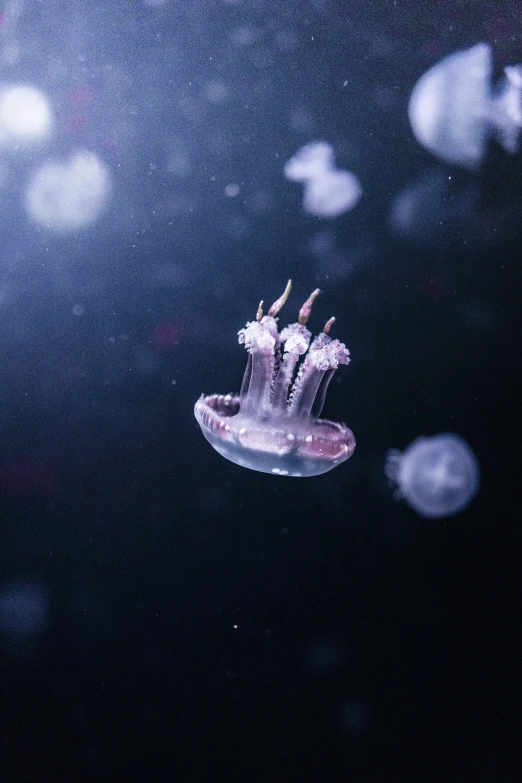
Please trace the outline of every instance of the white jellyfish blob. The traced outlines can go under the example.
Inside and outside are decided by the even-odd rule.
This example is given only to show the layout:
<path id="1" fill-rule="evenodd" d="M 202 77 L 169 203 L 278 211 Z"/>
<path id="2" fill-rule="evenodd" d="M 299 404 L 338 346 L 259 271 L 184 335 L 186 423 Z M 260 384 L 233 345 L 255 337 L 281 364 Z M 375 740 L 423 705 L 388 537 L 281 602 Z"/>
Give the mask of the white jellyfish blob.
<path id="1" fill-rule="evenodd" d="M 304 182 L 303 208 L 310 214 L 325 218 L 334 218 L 351 210 L 358 202 L 362 193 L 361 185 L 357 177 L 351 172 L 335 169 L 335 160 L 332 146 L 325 141 L 316 141 L 303 146 L 285 165 L 284 174 L 288 180 Z"/>
<path id="2" fill-rule="evenodd" d="M 491 86 L 492 70 L 492 47 L 485 43 L 480 43 L 468 49 L 451 54 L 431 68 L 417 81 L 410 98 L 408 110 L 411 127 L 417 140 L 440 159 L 475 170 L 483 159 L 489 138 L 496 135 L 505 150 L 513 154 L 518 150 L 520 130 L 522 126 L 522 64 L 505 68 L 505 76 L 495 85 Z"/>
<path id="3" fill-rule="evenodd" d="M 85 150 L 77 151 L 66 163 L 48 162 L 43 164 L 33 174 L 26 192 L 26 207 L 29 214 L 36 222 L 48 228 L 64 233 L 87 227 L 97 219 L 105 206 L 109 190 L 109 171 L 95 154 Z"/>
<path id="4" fill-rule="evenodd" d="M 48 100 L 43 92 L 29 85 L 11 85 L 0 90 L 0 144 L 19 144 L 36 142 L 44 140 L 49 135 L 53 122 Z"/>
<path id="5" fill-rule="evenodd" d="M 308 213 L 319 217 L 334 218 L 349 211 L 355 206 L 361 195 L 360 185 L 355 175 L 347 171 L 327 171 L 321 176 L 317 177 L 305 184 L 303 207 Z"/>
<path id="6" fill-rule="evenodd" d="M 312 142 L 300 148 L 294 156 L 288 160 L 284 167 L 284 173 L 287 179 L 294 181 L 306 181 L 322 175 L 325 171 L 334 169 L 335 161 L 333 149 L 329 143 L 322 141 Z"/>
<path id="7" fill-rule="evenodd" d="M 393 450 L 388 453 L 385 468 L 386 475 L 397 487 L 396 496 L 404 499 L 420 515 L 427 518 L 440 518 L 452 515 L 464 509 L 477 493 L 480 482 L 480 472 L 477 460 L 469 445 L 459 436 L 448 432 L 434 436 L 417 438 L 404 452 Z"/>

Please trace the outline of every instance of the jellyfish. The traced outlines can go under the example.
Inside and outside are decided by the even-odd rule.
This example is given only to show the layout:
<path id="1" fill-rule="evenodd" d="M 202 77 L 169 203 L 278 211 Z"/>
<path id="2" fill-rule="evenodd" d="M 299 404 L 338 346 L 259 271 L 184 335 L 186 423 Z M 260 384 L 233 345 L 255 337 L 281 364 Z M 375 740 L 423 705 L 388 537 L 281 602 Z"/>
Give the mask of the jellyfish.
<path id="1" fill-rule="evenodd" d="M 403 498 L 420 515 L 427 518 L 438 518 L 450 516 L 464 509 L 477 493 L 480 481 L 480 472 L 477 460 L 469 445 L 459 436 L 448 432 L 434 436 L 417 438 L 403 453 L 392 449 L 387 456 L 385 471 L 391 482 L 397 486 L 396 497 Z"/>
<path id="2" fill-rule="evenodd" d="M 288 160 L 284 167 L 284 173 L 287 179 L 294 181 L 300 181 L 305 182 L 320 176 L 326 171 L 334 169 L 335 163 L 333 148 L 329 143 L 322 141 L 318 141 L 307 144 L 300 148 L 294 156 Z"/>
<path id="3" fill-rule="evenodd" d="M 38 635 L 47 627 L 49 616 L 49 601 L 46 588 L 38 581 L 28 579 L 11 581 L 0 590 L 0 631 L 13 641 L 22 641 Z"/>
<path id="4" fill-rule="evenodd" d="M 26 192 L 26 209 L 35 222 L 49 229 L 64 233 L 86 228 L 98 218 L 106 204 L 110 188 L 109 170 L 95 154 L 86 150 L 80 150 L 63 163 L 46 161 L 37 168 L 30 179 Z"/>
<path id="5" fill-rule="evenodd" d="M 520 234 L 520 222 L 519 217 L 522 212 L 522 197 L 515 198 L 509 193 L 494 200 L 484 198 L 484 183 L 477 177 L 469 178 L 451 177 L 447 168 L 440 166 L 432 170 L 425 171 L 416 179 L 397 192 L 393 199 L 389 217 L 389 224 L 393 233 L 415 246 L 428 249 L 432 252 L 453 252 L 456 241 L 461 251 L 473 252 L 486 246 L 495 246 Z"/>
<path id="6" fill-rule="evenodd" d="M 361 190 L 357 178 L 349 171 L 326 171 L 320 176 L 306 183 L 304 191 L 303 204 L 305 211 L 317 217 L 328 218 L 334 218 L 351 210 L 360 198 Z"/>
<path id="7" fill-rule="evenodd" d="M 6 86 L 0 89 L 0 144 L 11 144 L 17 150 L 25 144 L 44 140 L 49 136 L 53 122 L 51 110 L 46 95 L 39 90 L 31 86 L 21 84 Z"/>
<path id="8" fill-rule="evenodd" d="M 358 178 L 353 173 L 343 170 L 336 170 L 333 147 L 325 141 L 316 141 L 303 146 L 285 165 L 284 173 L 288 180 L 304 182 L 303 208 L 310 214 L 325 218 L 334 218 L 351 210 L 359 201 L 362 191 Z"/>
<path id="9" fill-rule="evenodd" d="M 285 292 L 271 305 L 267 315 L 263 315 L 263 301 L 259 306 L 255 321 L 249 322 L 238 332 L 239 342 L 248 350 L 248 362 L 239 394 L 222 394 L 202 395 L 195 405 L 195 416 L 207 440 L 218 453 L 238 465 L 258 471 L 280 476 L 303 477 L 319 475 L 332 469 L 349 458 L 355 449 L 355 437 L 345 425 L 319 418 L 329 383 L 339 364 L 349 364 L 349 351 L 343 343 L 330 337 L 329 333 L 335 319 L 329 319 L 320 334 L 311 341 L 312 335 L 306 327 L 314 301 L 320 292 L 317 288 L 300 308 L 298 321 L 279 331 L 276 317 L 289 296 L 291 285 L 289 280 Z"/>
<path id="10" fill-rule="evenodd" d="M 496 136 L 507 152 L 514 153 L 518 151 L 520 130 L 522 126 L 522 64 L 504 68 L 505 76 L 492 87 L 492 52 L 489 44 L 480 43 L 468 49 L 451 54 L 431 68 L 417 81 L 410 98 L 408 110 L 410 122 L 414 135 L 421 144 L 441 159 L 473 170 L 479 166 L 485 154 L 489 137 Z"/>

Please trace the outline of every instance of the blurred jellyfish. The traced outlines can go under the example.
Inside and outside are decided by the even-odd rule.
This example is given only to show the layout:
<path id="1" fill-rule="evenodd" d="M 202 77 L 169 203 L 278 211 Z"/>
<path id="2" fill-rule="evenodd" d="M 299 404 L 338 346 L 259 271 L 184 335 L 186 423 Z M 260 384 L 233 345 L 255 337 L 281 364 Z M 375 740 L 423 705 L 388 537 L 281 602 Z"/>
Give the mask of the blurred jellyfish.
<path id="1" fill-rule="evenodd" d="M 485 190 L 481 181 L 466 174 L 455 179 L 444 169 L 438 169 L 424 172 L 416 179 L 397 192 L 392 203 L 389 218 L 389 226 L 393 233 L 413 245 L 422 247 L 436 253 L 467 249 L 471 253 L 489 246 L 495 246 L 519 236 L 521 229 L 519 217 L 522 211 L 522 199 L 509 193 L 505 196 L 499 196 L 493 204 L 490 199 L 484 197 Z"/>
<path id="2" fill-rule="evenodd" d="M 305 181 L 319 176 L 328 170 L 333 170 L 335 165 L 335 160 L 332 146 L 326 142 L 319 141 L 317 142 L 312 142 L 300 148 L 296 154 L 284 165 L 284 174 L 289 180 L 296 181 Z"/>
<path id="3" fill-rule="evenodd" d="M 348 699 L 341 706 L 338 713 L 338 724 L 340 729 L 345 733 L 354 737 L 361 736 L 370 728 L 371 718 L 371 707 L 369 702 L 360 700 Z"/>
<path id="4" fill-rule="evenodd" d="M 518 138 L 522 123 L 522 64 L 505 68 L 505 77 L 492 87 L 492 52 L 489 44 L 480 43 L 470 48 L 450 55 L 427 71 L 416 83 L 411 96 L 408 110 L 411 127 L 417 140 L 440 159 L 472 169 L 477 168 L 484 156 L 489 138 L 495 135 L 507 152 L 514 153 L 518 150 Z"/>
<path id="5" fill-rule="evenodd" d="M 49 610 L 47 591 L 41 583 L 35 580 L 15 580 L 4 586 L 0 593 L 0 630 L 10 641 L 19 642 L 32 639 L 40 634 L 47 627 Z"/>
<path id="6" fill-rule="evenodd" d="M 46 162 L 33 173 L 26 192 L 26 205 L 29 215 L 39 224 L 60 232 L 68 232 L 87 227 L 98 218 L 106 203 L 109 189 L 109 175 L 108 170 L 95 154 L 84 149 L 75 153 L 66 163 Z"/>
<path id="7" fill-rule="evenodd" d="M 397 487 L 396 497 L 403 497 L 418 514 L 427 518 L 439 518 L 452 515 L 464 509 L 477 493 L 480 481 L 480 471 L 475 455 L 467 443 L 459 436 L 449 433 L 434 436 L 417 438 L 404 452 L 393 450 L 388 453 L 385 468 L 386 475 Z"/>
<path id="8" fill-rule="evenodd" d="M 351 210 L 360 198 L 361 192 L 359 183 L 355 175 L 347 171 L 327 171 L 320 176 L 306 183 L 304 192 L 303 205 L 305 211 L 318 217 L 334 218 Z"/>
<path id="9" fill-rule="evenodd" d="M 314 641 L 307 650 L 307 662 L 318 674 L 329 674 L 338 670 L 342 663 L 344 657 L 341 645 L 338 641 L 332 638 L 325 637 Z"/>
<path id="10" fill-rule="evenodd" d="M 351 210 L 357 203 L 361 197 L 362 191 L 359 181 L 355 175 L 347 171 L 335 169 L 335 160 L 332 146 L 326 142 L 318 141 L 305 145 L 285 164 L 284 173 L 288 180 L 304 182 L 304 191 L 303 206 L 306 212 L 319 217 L 334 218 Z"/>
<path id="11" fill-rule="evenodd" d="M 393 233 L 416 245 L 448 249 L 448 245 L 453 248 L 457 242 L 461 245 L 463 241 L 472 242 L 473 248 L 482 243 L 482 225 L 483 215 L 479 214 L 480 193 L 478 184 L 475 180 L 456 183 L 446 171 L 437 169 L 422 173 L 420 177 L 397 192 L 392 202 L 389 218 L 389 224 Z"/>
<path id="12" fill-rule="evenodd" d="M 52 116 L 47 98 L 41 91 L 28 85 L 14 85 L 0 89 L 0 143 L 3 145 L 7 144 L 16 145 L 38 142 L 48 137 L 52 126 Z"/>

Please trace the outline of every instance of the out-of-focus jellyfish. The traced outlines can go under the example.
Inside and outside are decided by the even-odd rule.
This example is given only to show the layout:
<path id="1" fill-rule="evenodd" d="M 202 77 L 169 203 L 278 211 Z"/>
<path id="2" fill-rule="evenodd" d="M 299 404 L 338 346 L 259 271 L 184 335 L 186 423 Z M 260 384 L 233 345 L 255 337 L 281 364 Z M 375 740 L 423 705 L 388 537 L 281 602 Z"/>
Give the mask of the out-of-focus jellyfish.
<path id="1" fill-rule="evenodd" d="M 285 176 L 292 181 L 299 181 L 304 183 L 304 191 L 303 206 L 306 212 L 319 217 L 334 218 L 352 209 L 360 199 L 362 192 L 360 183 L 356 176 L 350 172 L 342 170 L 336 170 L 333 148 L 328 142 L 318 141 L 305 145 L 285 164 L 284 171 Z"/>
<path id="2" fill-rule="evenodd" d="M 389 225 L 392 232 L 412 245 L 421 247 L 435 253 L 454 251 L 456 247 L 461 251 L 474 252 L 488 246 L 494 246 L 521 234 L 519 215 L 522 211 L 522 199 L 509 195 L 497 198 L 493 204 L 490 199 L 483 199 L 483 183 L 476 177 L 452 177 L 446 168 L 439 168 L 421 173 L 419 177 L 397 192 L 392 201 L 389 218 Z"/>
<path id="3" fill-rule="evenodd" d="M 52 115 L 47 98 L 40 90 L 28 85 L 11 85 L 0 90 L 0 144 L 5 145 L 13 145 L 17 147 L 41 141 L 48 137 L 52 126 Z"/>
<path id="4" fill-rule="evenodd" d="M 477 493 L 480 481 L 480 472 L 477 460 L 469 445 L 459 436 L 448 432 L 434 436 L 417 438 L 403 453 L 392 449 L 387 456 L 385 471 L 388 477 L 397 487 L 396 496 L 405 500 L 420 515 L 427 518 L 438 518 L 450 516 L 464 509 Z"/>
<path id="5" fill-rule="evenodd" d="M 0 632 L 6 635 L 11 641 L 22 641 L 30 639 L 42 633 L 48 625 L 49 603 L 47 591 L 41 583 L 35 580 L 15 580 L 4 586 L 0 592 Z"/>
<path id="6" fill-rule="evenodd" d="M 69 232 L 89 226 L 98 218 L 106 203 L 110 186 L 108 170 L 95 154 L 84 149 L 76 153 L 65 163 L 47 162 L 40 166 L 34 173 L 29 183 L 26 193 L 26 206 L 29 214 L 37 223 L 59 232 Z"/>
<path id="7" fill-rule="evenodd" d="M 335 160 L 332 146 L 326 142 L 320 141 L 312 142 L 300 148 L 294 156 L 288 160 L 284 167 L 284 173 L 287 179 L 294 181 L 301 181 L 305 182 L 323 174 L 326 170 L 333 170 L 335 166 Z"/>
<path id="8" fill-rule="evenodd" d="M 329 383 L 339 364 L 349 364 L 349 352 L 345 345 L 328 335 L 335 318 L 330 318 L 322 331 L 310 344 L 311 334 L 306 327 L 313 303 L 319 292 L 317 288 L 302 306 L 297 323 L 291 324 L 279 332 L 276 317 L 289 296 L 291 285 L 289 281 L 283 295 L 275 301 L 265 317 L 261 301 L 255 320 L 239 331 L 239 342 L 245 345 L 249 355 L 240 394 L 215 394 L 201 397 L 195 405 L 195 416 L 207 440 L 222 456 L 239 465 L 258 471 L 281 476 L 304 477 L 325 473 L 349 458 L 355 449 L 355 439 L 351 431 L 344 425 L 319 418 Z"/>
<path id="9" fill-rule="evenodd" d="M 351 210 L 360 198 L 361 190 L 357 178 L 351 173 L 347 171 L 326 171 L 320 176 L 306 183 L 304 191 L 303 206 L 306 212 L 319 217 L 334 218 Z"/>
<path id="10" fill-rule="evenodd" d="M 522 65 L 505 67 L 505 76 L 495 85 L 491 87 L 492 67 L 492 52 L 489 44 L 480 43 L 470 48 L 450 55 L 427 71 L 417 82 L 410 98 L 408 112 L 413 133 L 419 142 L 441 159 L 472 169 L 476 169 L 484 157 L 489 137 L 496 136 L 506 151 L 513 153 L 518 150 L 518 139 L 522 123 Z"/>

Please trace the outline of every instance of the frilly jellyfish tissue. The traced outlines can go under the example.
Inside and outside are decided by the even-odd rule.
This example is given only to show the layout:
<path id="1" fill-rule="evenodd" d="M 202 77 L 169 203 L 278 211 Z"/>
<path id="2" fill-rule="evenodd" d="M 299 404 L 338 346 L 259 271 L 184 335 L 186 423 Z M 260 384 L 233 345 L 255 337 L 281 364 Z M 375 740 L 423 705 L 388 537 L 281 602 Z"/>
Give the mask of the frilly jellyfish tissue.
<path id="1" fill-rule="evenodd" d="M 403 498 L 420 515 L 427 518 L 438 518 L 450 516 L 464 509 L 477 493 L 480 482 L 480 472 L 477 460 L 473 452 L 465 440 L 455 434 L 445 433 L 434 436 L 417 438 L 404 452 L 393 450 L 388 453 L 385 471 L 391 482 L 397 486 L 396 497 Z"/>
<path id="2" fill-rule="evenodd" d="M 410 123 L 414 134 L 418 141 L 442 160 L 473 169 L 477 168 L 484 156 L 489 138 L 495 134 L 507 152 L 514 153 L 518 150 L 520 130 L 522 126 L 522 64 L 504 68 L 505 75 L 495 86 L 491 85 L 493 65 L 491 46 L 485 43 L 479 43 L 471 48 L 451 54 L 427 71 L 418 81 L 413 89 L 408 108 Z"/>
<path id="3" fill-rule="evenodd" d="M 305 477 L 318 475 L 329 471 L 349 458 L 355 449 L 355 437 L 345 425 L 319 418 L 329 383 L 339 364 L 349 364 L 349 351 L 343 343 L 328 336 L 335 318 L 330 318 L 322 332 L 311 341 L 312 336 L 306 326 L 314 300 L 320 292 L 317 288 L 300 308 L 298 321 L 279 331 L 276 317 L 289 296 L 291 285 L 289 280 L 285 292 L 272 305 L 265 317 L 261 301 L 255 319 L 238 332 L 239 341 L 248 350 L 248 362 L 239 394 L 222 394 L 202 395 L 195 405 L 195 416 L 206 438 L 218 453 L 238 465 L 258 471 L 280 476 Z"/>

